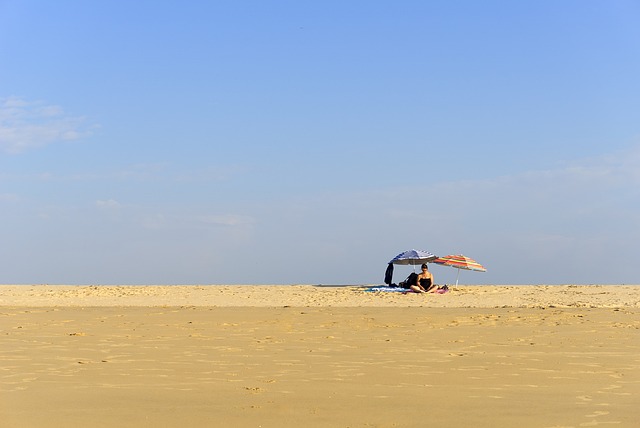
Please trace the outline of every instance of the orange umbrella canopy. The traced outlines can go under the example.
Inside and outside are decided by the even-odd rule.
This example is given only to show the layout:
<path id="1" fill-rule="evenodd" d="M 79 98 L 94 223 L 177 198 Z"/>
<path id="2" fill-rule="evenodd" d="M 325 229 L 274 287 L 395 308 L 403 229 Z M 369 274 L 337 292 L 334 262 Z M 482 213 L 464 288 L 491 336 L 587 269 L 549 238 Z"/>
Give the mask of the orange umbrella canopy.
<path id="1" fill-rule="evenodd" d="M 479 271 L 486 272 L 486 270 L 481 264 L 470 258 L 463 255 L 447 255 L 449 256 L 440 257 L 432 261 L 434 263 L 440 264 L 453 267 L 460 269 Z"/>
<path id="2" fill-rule="evenodd" d="M 456 268 L 458 271 L 456 278 L 456 286 L 458 285 L 458 281 L 460 270 L 461 269 L 477 271 L 486 272 L 486 270 L 481 264 L 474 260 L 470 258 L 463 255 L 447 255 L 449 256 L 439 257 L 431 262 L 435 263 Z"/>

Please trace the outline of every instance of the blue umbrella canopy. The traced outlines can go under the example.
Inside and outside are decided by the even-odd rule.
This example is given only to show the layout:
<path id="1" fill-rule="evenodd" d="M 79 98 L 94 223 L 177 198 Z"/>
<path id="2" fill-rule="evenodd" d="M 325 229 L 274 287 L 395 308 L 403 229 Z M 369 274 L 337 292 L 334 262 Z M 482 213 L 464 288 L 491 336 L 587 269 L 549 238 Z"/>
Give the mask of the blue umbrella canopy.
<path id="1" fill-rule="evenodd" d="M 413 249 L 401 253 L 392 259 L 389 263 L 400 265 L 417 265 L 429 262 L 434 260 L 438 258 L 437 256 L 427 251 Z"/>
<path id="2" fill-rule="evenodd" d="M 385 284 L 392 285 L 393 270 L 394 272 L 393 265 L 414 265 L 414 272 L 415 270 L 415 265 L 426 263 L 434 260 L 438 258 L 437 256 L 427 251 L 412 249 L 399 254 L 391 260 L 388 264 L 387 270 L 385 272 Z"/>

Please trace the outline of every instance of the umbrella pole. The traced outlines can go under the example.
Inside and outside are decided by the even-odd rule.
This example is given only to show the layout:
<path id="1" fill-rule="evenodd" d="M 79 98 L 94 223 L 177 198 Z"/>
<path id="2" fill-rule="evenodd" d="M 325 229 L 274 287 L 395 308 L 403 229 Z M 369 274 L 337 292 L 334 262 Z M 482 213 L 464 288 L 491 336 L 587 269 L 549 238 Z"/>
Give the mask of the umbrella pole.
<path id="1" fill-rule="evenodd" d="M 460 269 L 457 269 L 456 283 L 455 286 L 457 290 L 458 285 L 458 281 L 459 277 Z"/>

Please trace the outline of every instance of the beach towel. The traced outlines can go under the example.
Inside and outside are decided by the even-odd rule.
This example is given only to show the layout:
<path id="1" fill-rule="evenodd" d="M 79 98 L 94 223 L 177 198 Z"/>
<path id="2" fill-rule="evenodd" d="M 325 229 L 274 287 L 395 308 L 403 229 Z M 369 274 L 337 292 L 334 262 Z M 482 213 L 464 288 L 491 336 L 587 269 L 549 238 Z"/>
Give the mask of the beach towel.
<path id="1" fill-rule="evenodd" d="M 402 287 L 379 286 L 374 286 L 366 289 L 363 291 L 372 292 L 406 292 L 407 290 L 402 288 Z"/>
<path id="2" fill-rule="evenodd" d="M 401 287 L 378 286 L 374 286 L 365 289 L 364 291 L 369 292 L 401 292 L 405 293 L 410 292 L 414 292 L 409 289 L 405 289 Z M 446 285 L 438 289 L 434 292 L 438 294 L 443 294 L 449 292 L 449 289 Z"/>

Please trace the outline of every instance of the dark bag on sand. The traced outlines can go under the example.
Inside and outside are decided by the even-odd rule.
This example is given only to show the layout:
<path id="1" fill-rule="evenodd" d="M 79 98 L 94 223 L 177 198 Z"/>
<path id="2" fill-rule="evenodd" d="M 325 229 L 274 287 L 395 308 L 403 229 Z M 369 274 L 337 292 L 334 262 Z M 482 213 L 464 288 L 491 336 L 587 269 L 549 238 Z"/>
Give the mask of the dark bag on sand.
<path id="1" fill-rule="evenodd" d="M 398 285 L 405 289 L 409 289 L 412 285 L 416 285 L 417 283 L 418 274 L 414 272 L 407 277 L 405 281 L 402 282 Z"/>
<path id="2" fill-rule="evenodd" d="M 386 285 L 392 286 L 392 279 L 393 275 L 394 267 L 392 263 L 389 263 L 387 268 L 385 272 L 385 277 L 384 281 Z"/>

